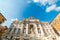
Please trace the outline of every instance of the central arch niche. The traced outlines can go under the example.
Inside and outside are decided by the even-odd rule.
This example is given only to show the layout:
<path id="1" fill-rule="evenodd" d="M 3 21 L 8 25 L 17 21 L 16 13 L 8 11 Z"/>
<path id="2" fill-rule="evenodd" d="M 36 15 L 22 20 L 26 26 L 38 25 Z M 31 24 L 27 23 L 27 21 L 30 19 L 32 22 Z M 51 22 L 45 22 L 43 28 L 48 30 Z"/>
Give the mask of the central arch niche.
<path id="1" fill-rule="evenodd" d="M 28 30 L 28 34 L 32 34 L 30 33 L 34 32 L 34 26 L 35 28 L 34 24 L 29 24 Z"/>

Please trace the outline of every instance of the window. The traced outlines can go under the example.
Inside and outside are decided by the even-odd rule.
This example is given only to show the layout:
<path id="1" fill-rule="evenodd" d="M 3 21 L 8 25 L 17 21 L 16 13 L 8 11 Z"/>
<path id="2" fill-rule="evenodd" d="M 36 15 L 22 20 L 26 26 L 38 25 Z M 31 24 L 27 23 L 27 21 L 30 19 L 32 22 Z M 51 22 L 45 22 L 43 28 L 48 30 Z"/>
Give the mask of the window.
<path id="1" fill-rule="evenodd" d="M 16 29 L 15 27 L 12 34 L 14 34 L 16 30 Z"/>
<path id="2" fill-rule="evenodd" d="M 12 28 L 11 29 L 10 27 L 8 32 L 11 32 Z"/>
<path id="3" fill-rule="evenodd" d="M 10 39 L 14 38 L 13 37 L 12 35 Z"/>
<path id="4" fill-rule="evenodd" d="M 2 31 L 0 28 L 0 33 Z"/>
<path id="5" fill-rule="evenodd" d="M 40 28 L 38 28 L 38 33 L 41 33 Z"/>
<path id="6" fill-rule="evenodd" d="M 23 33 L 27 32 L 26 31 L 26 28 L 23 28 Z"/>
<path id="7" fill-rule="evenodd" d="M 14 34 L 16 30 L 16 29 L 15 27 L 14 30 Z"/>
<path id="8" fill-rule="evenodd" d="M 17 34 L 20 34 L 21 30 L 19 28 Z"/>

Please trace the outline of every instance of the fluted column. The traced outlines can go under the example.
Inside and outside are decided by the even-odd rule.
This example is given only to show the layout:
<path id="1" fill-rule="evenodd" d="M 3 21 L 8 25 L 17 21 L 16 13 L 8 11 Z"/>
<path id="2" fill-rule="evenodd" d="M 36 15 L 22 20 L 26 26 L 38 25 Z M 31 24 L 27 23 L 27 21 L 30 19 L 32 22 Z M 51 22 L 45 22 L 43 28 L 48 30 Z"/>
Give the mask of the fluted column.
<path id="1" fill-rule="evenodd" d="M 13 28 L 9 28 L 9 31 L 8 29 L 7 33 L 11 33 L 12 29 Z"/>
<path id="2" fill-rule="evenodd" d="M 22 22 L 20 29 L 21 27 L 21 33 L 23 33 L 23 27 L 24 29 L 23 25 L 24 26 Z"/>
<path id="3" fill-rule="evenodd" d="M 14 30 L 14 29 L 13 27 L 10 33 L 12 34 Z"/>
<path id="4" fill-rule="evenodd" d="M 41 32 L 41 36 L 45 35 L 44 34 L 43 29 L 40 23 L 38 26 L 39 27 Z"/>
<path id="5" fill-rule="evenodd" d="M 45 25 L 43 25 L 43 30 L 46 36 L 48 36 L 47 30 L 45 29 L 47 29 Z"/>
<path id="6" fill-rule="evenodd" d="M 57 38 L 57 35 L 54 31 L 52 27 L 48 24 L 49 27 L 51 31 L 52 35 L 56 36 Z"/>
<path id="7" fill-rule="evenodd" d="M 15 34 L 17 34 L 18 30 L 18 28 L 16 28 Z"/>
<path id="8" fill-rule="evenodd" d="M 34 31 L 36 35 L 36 37 L 38 37 L 38 33 L 37 26 L 35 23 L 34 26 L 35 30 Z"/>
<path id="9" fill-rule="evenodd" d="M 26 34 L 28 34 L 28 24 L 26 24 Z"/>
<path id="10" fill-rule="evenodd" d="M 48 25 L 51 31 L 51 33 L 55 34 L 54 30 L 53 29 L 50 25 Z"/>
<path id="11" fill-rule="evenodd" d="M 50 36 L 52 34 L 48 25 L 49 24 L 45 24 L 46 27 L 48 32 L 46 33 L 49 33 Z"/>

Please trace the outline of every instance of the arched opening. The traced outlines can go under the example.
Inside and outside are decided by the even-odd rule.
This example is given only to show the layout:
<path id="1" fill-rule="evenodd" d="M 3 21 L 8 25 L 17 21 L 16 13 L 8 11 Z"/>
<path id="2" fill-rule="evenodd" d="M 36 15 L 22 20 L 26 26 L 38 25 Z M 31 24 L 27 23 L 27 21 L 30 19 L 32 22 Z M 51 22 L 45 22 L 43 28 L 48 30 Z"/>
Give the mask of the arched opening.
<path id="1" fill-rule="evenodd" d="M 32 25 L 31 25 L 29 26 L 31 30 L 34 26 Z"/>
<path id="2" fill-rule="evenodd" d="M 16 38 L 15 40 L 20 40 L 20 38 Z"/>
<path id="3" fill-rule="evenodd" d="M 26 40 L 30 40 L 28 39 L 23 39 Z"/>
<path id="4" fill-rule="evenodd" d="M 30 24 L 28 28 L 28 34 L 31 34 L 32 31 L 34 31 L 34 25 L 32 24 Z"/>

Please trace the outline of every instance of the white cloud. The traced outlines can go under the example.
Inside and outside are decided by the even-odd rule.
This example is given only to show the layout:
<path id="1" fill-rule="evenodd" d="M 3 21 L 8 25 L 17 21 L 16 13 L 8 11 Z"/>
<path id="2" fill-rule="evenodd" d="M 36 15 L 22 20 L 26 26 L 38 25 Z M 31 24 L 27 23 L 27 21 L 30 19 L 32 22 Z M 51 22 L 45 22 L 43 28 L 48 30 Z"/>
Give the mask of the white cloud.
<path id="1" fill-rule="evenodd" d="M 53 5 L 51 6 L 47 8 L 46 7 L 46 12 L 51 12 L 49 11 L 55 10 L 56 6 L 57 5 Z"/>
<path id="2" fill-rule="evenodd" d="M 58 11 L 56 12 L 60 11 L 60 7 L 57 7 L 55 3 L 54 5 L 50 6 L 47 8 L 46 7 L 46 12 L 54 11 Z"/>
<path id="3" fill-rule="evenodd" d="M 52 6 L 48 6 L 46 9 L 46 12 L 55 11 L 59 12 L 60 10 L 60 5 L 58 8 L 56 4 L 56 2 L 59 0 L 33 0 L 33 2 L 38 3 L 39 3 L 44 6 L 46 6 L 46 4 L 50 5 Z"/>
<path id="4" fill-rule="evenodd" d="M 39 2 L 39 0 L 33 0 L 33 2 Z"/>
<path id="5" fill-rule="evenodd" d="M 38 3 L 40 3 L 45 6 L 47 4 L 51 5 L 57 2 L 57 0 L 33 0 L 33 2 Z"/>
<path id="6" fill-rule="evenodd" d="M 11 21 L 19 20 L 16 18 L 15 19 L 11 19 Z"/>
<path id="7" fill-rule="evenodd" d="M 56 7 L 55 11 L 56 9 L 56 11 L 60 11 L 60 7 Z"/>

